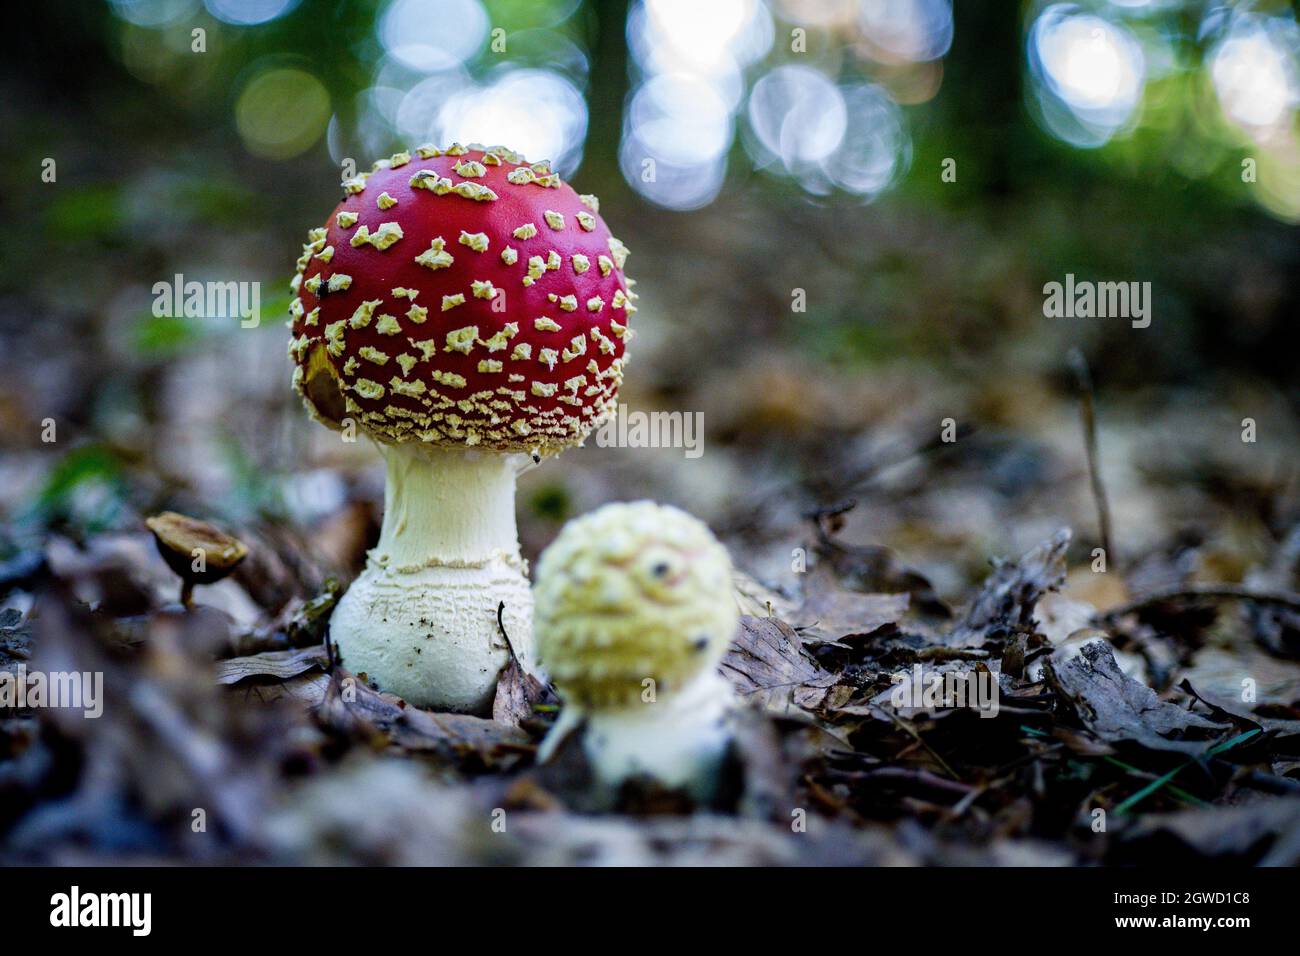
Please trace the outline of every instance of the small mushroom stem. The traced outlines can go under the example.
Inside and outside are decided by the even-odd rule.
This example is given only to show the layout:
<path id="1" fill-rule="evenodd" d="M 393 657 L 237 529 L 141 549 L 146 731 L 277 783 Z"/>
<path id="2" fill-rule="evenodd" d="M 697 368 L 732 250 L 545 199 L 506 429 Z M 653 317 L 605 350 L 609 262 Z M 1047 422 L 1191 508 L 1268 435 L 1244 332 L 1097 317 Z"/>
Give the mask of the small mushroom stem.
<path id="1" fill-rule="evenodd" d="M 498 627 L 498 606 L 504 601 L 503 617 L 519 657 L 528 665 L 532 659 L 532 598 L 519 549 L 515 516 L 515 483 L 522 456 L 481 451 L 442 450 L 414 443 L 382 446 L 387 465 L 385 511 L 379 543 L 368 555 L 366 569 L 347 591 L 331 618 L 331 637 L 338 647 L 342 665 L 420 707 L 484 714 L 490 707 L 499 671 L 509 657 Z"/>
<path id="2" fill-rule="evenodd" d="M 179 600 L 180 604 L 187 609 L 192 608 L 193 604 L 193 596 L 194 582 L 187 578 L 183 578 L 180 589 Z"/>
<path id="3" fill-rule="evenodd" d="M 539 762 L 549 760 L 567 734 L 585 720 L 584 749 L 600 783 L 614 790 L 626 779 L 640 775 L 651 777 L 668 786 L 687 790 L 700 800 L 711 800 L 718 781 L 717 773 L 734 733 L 732 719 L 738 703 L 726 679 L 710 669 L 697 675 L 674 693 L 660 695 L 658 699 L 607 709 L 566 708 L 539 750 Z"/>

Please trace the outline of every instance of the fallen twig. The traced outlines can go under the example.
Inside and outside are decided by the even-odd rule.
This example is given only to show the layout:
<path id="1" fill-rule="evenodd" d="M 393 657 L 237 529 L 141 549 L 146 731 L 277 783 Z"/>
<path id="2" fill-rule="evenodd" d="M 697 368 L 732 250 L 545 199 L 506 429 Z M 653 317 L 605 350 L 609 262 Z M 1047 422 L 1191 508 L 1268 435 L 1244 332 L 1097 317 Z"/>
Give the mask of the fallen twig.
<path id="1" fill-rule="evenodd" d="M 1292 592 L 1254 590 L 1239 585 L 1224 584 L 1186 585 L 1162 589 L 1094 615 L 1094 623 L 1112 622 L 1125 615 L 1139 611 L 1154 605 L 1181 600 L 1211 599 L 1216 600 L 1239 600 L 1276 605 L 1300 612 L 1300 595 Z"/>
<path id="2" fill-rule="evenodd" d="M 1097 507 L 1101 542 L 1107 562 L 1118 570 L 1118 557 L 1112 549 L 1110 510 L 1104 484 L 1101 477 L 1098 445 L 1096 431 L 1095 396 L 1093 384 L 1086 359 L 1079 348 L 1071 348 L 1066 358 L 1076 378 L 1081 394 L 1081 416 L 1084 434 L 1085 448 L 1092 492 Z"/>

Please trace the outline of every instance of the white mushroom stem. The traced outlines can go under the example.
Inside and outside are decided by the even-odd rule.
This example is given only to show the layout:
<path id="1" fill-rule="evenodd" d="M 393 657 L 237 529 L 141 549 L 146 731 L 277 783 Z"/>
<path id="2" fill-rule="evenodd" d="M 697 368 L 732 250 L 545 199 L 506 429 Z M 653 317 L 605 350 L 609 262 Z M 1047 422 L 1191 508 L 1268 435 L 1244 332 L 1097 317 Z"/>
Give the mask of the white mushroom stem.
<path id="1" fill-rule="evenodd" d="M 686 789 L 702 800 L 711 797 L 716 786 L 718 771 L 734 733 L 733 718 L 737 703 L 729 683 L 712 668 L 697 675 L 675 693 L 660 695 L 658 699 L 617 708 L 588 710 L 567 706 L 539 749 L 539 762 L 549 759 L 566 736 L 584 721 L 583 750 L 599 781 L 612 789 L 631 776 L 646 775 L 669 787 Z"/>
<path id="2" fill-rule="evenodd" d="M 343 666 L 420 707 L 482 713 L 490 708 L 499 672 L 509 655 L 498 626 L 498 605 L 505 601 L 503 620 L 512 645 L 526 666 L 532 662 L 532 599 L 518 543 L 515 515 L 515 476 L 530 459 L 526 456 L 473 451 L 445 450 L 412 443 L 381 446 L 387 463 L 385 509 L 380 541 L 368 554 L 366 570 L 350 586 L 331 617 L 330 639 L 337 644 Z"/>

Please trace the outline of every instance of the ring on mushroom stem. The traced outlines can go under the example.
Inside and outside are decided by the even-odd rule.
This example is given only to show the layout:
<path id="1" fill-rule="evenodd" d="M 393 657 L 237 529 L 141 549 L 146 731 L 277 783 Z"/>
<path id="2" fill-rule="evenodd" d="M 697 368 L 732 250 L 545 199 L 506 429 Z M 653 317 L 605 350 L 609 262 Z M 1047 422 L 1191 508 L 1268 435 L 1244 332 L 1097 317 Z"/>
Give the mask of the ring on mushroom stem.
<path id="1" fill-rule="evenodd" d="M 538 652 L 566 705 L 539 752 L 539 761 L 548 760 L 566 736 L 584 722 L 583 748 L 600 782 L 612 788 L 631 776 L 645 775 L 708 799 L 716 784 L 716 773 L 731 739 L 735 696 L 717 669 L 739 623 L 728 553 L 703 523 L 679 509 L 644 501 L 608 505 L 569 523 L 539 559 L 535 592 Z"/>
<path id="2" fill-rule="evenodd" d="M 343 184 L 345 197 L 324 226 L 309 232 L 292 286 L 290 354 L 295 363 L 294 384 L 314 418 L 346 435 L 358 426 L 378 442 L 388 466 L 382 538 L 335 611 L 329 628 L 344 665 L 419 706 L 485 713 L 508 655 L 498 630 L 497 607 L 505 601 L 504 622 L 524 666 L 532 663 L 532 600 L 518 544 L 514 512 L 515 478 L 521 469 L 579 443 L 616 408 L 636 296 L 622 270 L 628 249 L 608 232 L 594 196 L 577 194 L 544 163 L 531 163 L 507 148 L 456 145 L 399 153 Z"/>

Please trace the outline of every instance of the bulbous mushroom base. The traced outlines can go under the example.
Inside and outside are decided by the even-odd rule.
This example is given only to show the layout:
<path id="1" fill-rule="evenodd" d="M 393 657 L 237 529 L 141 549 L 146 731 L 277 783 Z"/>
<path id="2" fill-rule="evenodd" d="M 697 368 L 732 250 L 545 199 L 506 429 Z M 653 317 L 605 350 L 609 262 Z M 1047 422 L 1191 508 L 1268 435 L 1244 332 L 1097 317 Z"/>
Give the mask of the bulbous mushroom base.
<path id="1" fill-rule="evenodd" d="M 497 621 L 498 607 L 504 601 L 503 624 L 524 668 L 531 668 L 533 601 L 519 549 L 514 513 L 516 473 L 529 461 L 525 456 L 428 448 L 414 444 L 381 446 L 387 465 L 384 519 L 379 541 L 368 557 L 366 569 L 348 590 L 331 617 L 330 632 L 345 667 L 419 707 L 482 714 L 489 712 L 498 675 L 509 656 Z"/>
<path id="2" fill-rule="evenodd" d="M 615 790 L 626 778 L 648 776 L 667 787 L 686 790 L 698 800 L 707 801 L 713 797 L 718 781 L 718 773 L 734 734 L 733 720 L 737 703 L 729 683 L 717 673 L 710 670 L 694 678 L 679 691 L 656 700 L 615 709 L 584 710 L 576 707 L 566 709 L 543 745 L 538 758 L 546 760 L 578 722 L 586 721 L 582 747 L 600 785 Z"/>
<path id="3" fill-rule="evenodd" d="M 344 667 L 420 708 L 482 714 L 490 712 L 499 673 L 510 657 L 498 625 L 498 601 L 506 602 L 501 616 L 511 644 L 527 670 L 533 659 L 531 634 L 532 600 L 527 580 L 518 565 L 503 558 L 476 567 L 429 567 L 412 570 L 394 570 L 371 563 L 344 595 L 331 617 L 330 633 Z"/>

